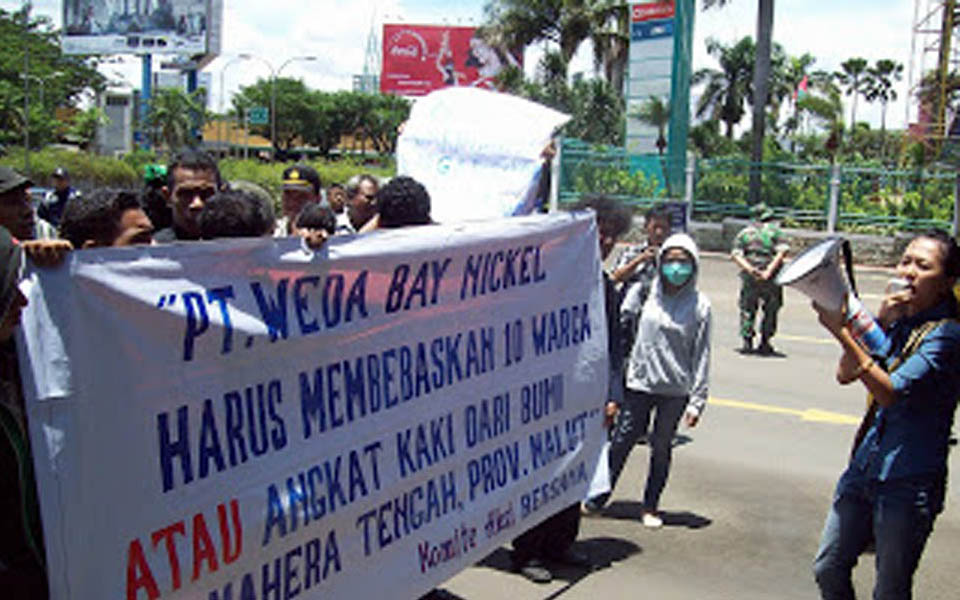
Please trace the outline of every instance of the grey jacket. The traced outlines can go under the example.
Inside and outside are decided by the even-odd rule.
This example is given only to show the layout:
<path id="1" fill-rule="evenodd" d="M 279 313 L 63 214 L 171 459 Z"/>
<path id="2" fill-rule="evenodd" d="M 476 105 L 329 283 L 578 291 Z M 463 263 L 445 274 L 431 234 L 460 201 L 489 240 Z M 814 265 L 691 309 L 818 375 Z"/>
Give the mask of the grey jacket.
<path id="1" fill-rule="evenodd" d="M 661 247 L 658 264 L 662 264 L 662 257 L 667 250 L 678 247 L 686 250 L 694 257 L 694 277 L 674 295 L 665 294 L 659 273 L 655 279 L 649 294 L 640 311 L 638 294 L 631 294 L 631 289 L 623 302 L 622 311 L 639 315 L 633 343 L 628 360 L 626 375 L 626 388 L 638 391 L 667 396 L 689 397 L 687 410 L 699 416 L 705 407 L 708 395 L 711 325 L 711 305 L 706 296 L 696 289 L 696 280 L 700 270 L 699 255 L 695 242 L 687 234 L 671 235 Z"/>

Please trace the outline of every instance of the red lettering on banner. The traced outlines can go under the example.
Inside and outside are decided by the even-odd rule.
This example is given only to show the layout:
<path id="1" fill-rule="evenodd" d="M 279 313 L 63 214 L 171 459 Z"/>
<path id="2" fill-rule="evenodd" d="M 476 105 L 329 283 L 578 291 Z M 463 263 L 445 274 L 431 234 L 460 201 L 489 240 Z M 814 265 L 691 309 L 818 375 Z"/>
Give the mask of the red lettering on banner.
<path id="1" fill-rule="evenodd" d="M 126 596 L 127 600 L 137 600 L 140 588 L 146 589 L 148 600 L 155 600 L 160 594 L 152 573 L 145 559 L 139 539 L 134 539 L 128 547 Z"/>
<path id="2" fill-rule="evenodd" d="M 139 600 L 141 590 L 146 591 L 147 600 L 156 600 L 161 595 L 150 565 L 145 556 L 140 539 L 134 539 L 128 546 L 126 600 Z M 203 513 L 196 513 L 191 520 L 192 581 L 199 579 L 204 568 L 211 574 L 219 569 L 217 548 L 210 533 Z M 225 565 L 235 562 L 242 553 L 242 525 L 240 519 L 239 502 L 232 498 L 229 502 L 229 514 L 225 503 L 217 504 L 217 512 L 221 546 L 220 560 Z M 185 521 L 182 520 L 155 531 L 149 536 L 155 553 L 159 550 L 158 546 L 163 542 L 169 567 L 171 591 L 179 590 L 182 584 L 181 571 L 181 561 L 177 551 L 175 535 L 187 536 Z"/>
<path id="3" fill-rule="evenodd" d="M 674 6 L 673 2 L 657 2 L 659 3 L 637 4 L 632 5 L 632 22 L 640 22 L 649 20 L 671 18 L 675 16 Z"/>
<path id="4" fill-rule="evenodd" d="M 182 520 L 170 526 L 156 531 L 151 534 L 151 540 L 155 549 L 162 538 L 165 542 L 170 568 L 173 590 L 179 589 L 181 585 L 180 568 L 175 542 L 173 538 L 174 533 L 185 535 L 185 527 Z"/>
<path id="5" fill-rule="evenodd" d="M 204 517 L 202 513 L 197 513 L 193 519 L 193 562 L 192 581 L 198 580 L 200 573 L 201 565 L 204 560 L 207 562 L 207 567 L 210 572 L 215 572 L 218 568 L 215 548 L 206 526 Z"/>
<path id="6" fill-rule="evenodd" d="M 226 507 L 221 503 L 217 508 L 219 524 L 221 535 L 223 562 L 225 565 L 230 564 L 237 560 L 242 552 L 242 528 L 239 516 L 239 508 L 237 500 L 234 499 L 230 501 L 231 517 L 234 525 L 235 549 L 231 552 L 230 546 L 230 530 L 228 524 Z"/>

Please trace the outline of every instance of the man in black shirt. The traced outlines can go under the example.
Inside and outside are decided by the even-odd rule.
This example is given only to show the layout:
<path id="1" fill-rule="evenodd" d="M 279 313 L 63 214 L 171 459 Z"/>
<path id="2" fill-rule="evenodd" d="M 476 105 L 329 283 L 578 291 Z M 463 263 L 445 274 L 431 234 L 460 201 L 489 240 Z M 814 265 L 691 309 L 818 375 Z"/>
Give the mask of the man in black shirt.
<path id="1" fill-rule="evenodd" d="M 187 150 L 177 154 L 167 168 L 167 184 L 163 189 L 172 212 L 173 220 L 172 226 L 158 231 L 154 234 L 154 241 L 161 243 L 200 239 L 201 232 L 199 218 L 206 201 L 221 189 L 221 177 L 217 164 L 209 154 L 196 150 Z"/>

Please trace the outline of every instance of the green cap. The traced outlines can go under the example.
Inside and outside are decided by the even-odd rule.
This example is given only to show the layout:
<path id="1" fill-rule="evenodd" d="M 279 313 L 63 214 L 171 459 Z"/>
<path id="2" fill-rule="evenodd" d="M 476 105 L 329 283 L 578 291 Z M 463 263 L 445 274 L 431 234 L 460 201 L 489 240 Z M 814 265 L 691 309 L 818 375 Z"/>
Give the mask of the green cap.
<path id="1" fill-rule="evenodd" d="M 167 169 L 166 165 L 160 164 L 149 164 L 144 167 L 144 182 L 149 183 L 160 181 L 165 181 L 167 176 Z"/>

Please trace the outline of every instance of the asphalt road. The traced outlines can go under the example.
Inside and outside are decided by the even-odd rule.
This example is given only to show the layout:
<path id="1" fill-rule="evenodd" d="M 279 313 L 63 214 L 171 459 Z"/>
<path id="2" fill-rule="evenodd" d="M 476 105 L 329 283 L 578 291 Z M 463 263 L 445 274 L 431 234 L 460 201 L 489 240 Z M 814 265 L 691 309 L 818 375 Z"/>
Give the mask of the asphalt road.
<path id="1" fill-rule="evenodd" d="M 779 600 L 819 598 L 810 568 L 834 485 L 844 465 L 864 403 L 864 389 L 858 384 L 841 388 L 832 378 L 840 349 L 819 325 L 806 297 L 788 288 L 775 346 L 783 355 L 774 357 L 744 356 L 736 352 L 739 345 L 736 301 L 738 286 L 735 267 L 726 256 L 704 256 L 700 285 L 713 303 L 714 331 L 710 402 L 700 425 L 691 431 L 681 426 L 670 479 L 661 501 L 667 526 L 660 530 L 646 530 L 639 524 L 639 503 L 648 457 L 646 446 L 635 448 L 606 514 L 583 519 L 578 546 L 600 564 L 594 571 L 566 569 L 551 584 L 533 584 L 510 572 L 507 549 L 503 549 L 442 585 L 451 598 L 524 600 L 546 598 L 581 599 L 656 598 L 662 600 Z M 960 597 L 957 575 L 960 559 L 960 477 L 952 474 L 946 510 L 939 516 L 916 577 L 913 596 L 922 600 L 951 600 Z M 858 282 L 867 305 L 875 308 L 890 271 L 858 268 Z M 865 554 L 854 575 L 859 598 L 870 598 L 873 584 L 873 557 Z"/>

